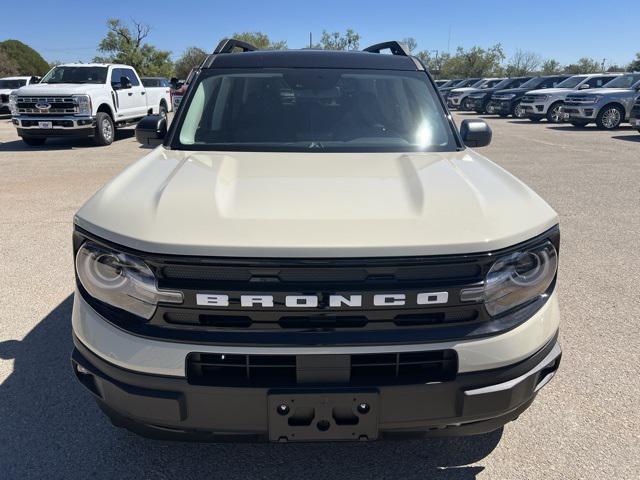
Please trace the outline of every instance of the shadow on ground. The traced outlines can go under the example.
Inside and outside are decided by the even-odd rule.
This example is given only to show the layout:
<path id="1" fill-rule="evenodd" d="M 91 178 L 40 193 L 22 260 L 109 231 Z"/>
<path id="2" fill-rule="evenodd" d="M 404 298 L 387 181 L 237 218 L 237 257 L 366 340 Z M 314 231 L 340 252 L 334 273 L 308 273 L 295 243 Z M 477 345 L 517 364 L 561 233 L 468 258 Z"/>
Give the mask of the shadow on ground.
<path id="1" fill-rule="evenodd" d="M 278 444 L 203 444 L 154 441 L 141 438 L 123 430 L 112 427 L 71 373 L 69 357 L 72 347 L 70 321 L 72 300 L 71 295 L 49 314 L 21 341 L 7 341 L 0 343 L 0 359 L 14 359 L 13 373 L 0 385 L 0 462 L 3 478 L 203 478 L 245 479 L 252 478 L 334 478 L 473 479 L 483 470 L 482 466 L 464 466 L 482 460 L 497 446 L 502 434 L 501 430 L 484 436 L 453 439 L 432 439 L 362 443 L 288 445 Z"/>
<path id="2" fill-rule="evenodd" d="M 574 126 L 570 124 L 560 124 L 547 127 L 552 130 L 562 131 L 581 132 L 585 132 L 589 133 L 594 131 L 607 132 L 607 130 L 601 129 L 595 124 L 590 124 L 586 126 Z M 613 131 L 622 131 L 622 132 L 631 130 L 631 126 L 622 125 Z"/>
<path id="3" fill-rule="evenodd" d="M 617 140 L 621 140 L 631 142 L 635 142 L 640 143 L 640 132 L 638 135 L 620 136 L 613 136 L 612 138 Z"/>
<path id="4" fill-rule="evenodd" d="M 16 140 L 5 142 L 0 142 L 0 152 L 4 151 L 9 152 L 33 151 L 62 150 L 96 147 L 91 138 L 48 138 L 45 144 L 41 146 L 28 146 L 19 138 Z M 114 142 L 116 142 L 131 138 L 136 134 L 134 128 L 127 128 L 125 129 L 117 129 Z"/>

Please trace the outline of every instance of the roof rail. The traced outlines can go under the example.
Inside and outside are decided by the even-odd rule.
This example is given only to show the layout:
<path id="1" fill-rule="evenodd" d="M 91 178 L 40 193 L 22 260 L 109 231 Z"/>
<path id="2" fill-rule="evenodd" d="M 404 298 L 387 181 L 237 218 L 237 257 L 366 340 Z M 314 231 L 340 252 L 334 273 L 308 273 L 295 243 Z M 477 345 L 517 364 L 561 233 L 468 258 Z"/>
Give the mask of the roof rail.
<path id="1" fill-rule="evenodd" d="M 383 50 L 389 49 L 393 55 L 407 56 L 411 55 L 405 45 L 397 41 L 388 41 L 369 46 L 362 51 L 373 53 L 379 53 Z"/>
<path id="2" fill-rule="evenodd" d="M 254 51 L 259 50 L 255 46 L 249 43 L 240 40 L 234 39 L 230 39 L 226 38 L 221 40 L 213 52 L 213 54 L 219 54 L 230 53 L 236 48 L 240 49 L 243 52 Z"/>

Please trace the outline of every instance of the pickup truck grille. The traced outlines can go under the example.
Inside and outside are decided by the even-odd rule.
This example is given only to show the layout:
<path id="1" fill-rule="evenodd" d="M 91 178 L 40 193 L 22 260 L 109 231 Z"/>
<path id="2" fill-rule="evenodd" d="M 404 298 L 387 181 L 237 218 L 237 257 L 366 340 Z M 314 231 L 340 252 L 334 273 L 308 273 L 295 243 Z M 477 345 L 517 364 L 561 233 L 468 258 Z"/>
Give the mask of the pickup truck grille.
<path id="1" fill-rule="evenodd" d="M 78 113 L 78 107 L 76 102 L 72 96 L 57 96 L 55 97 L 17 97 L 17 109 L 19 114 L 44 116 L 49 115 L 72 115 Z"/>

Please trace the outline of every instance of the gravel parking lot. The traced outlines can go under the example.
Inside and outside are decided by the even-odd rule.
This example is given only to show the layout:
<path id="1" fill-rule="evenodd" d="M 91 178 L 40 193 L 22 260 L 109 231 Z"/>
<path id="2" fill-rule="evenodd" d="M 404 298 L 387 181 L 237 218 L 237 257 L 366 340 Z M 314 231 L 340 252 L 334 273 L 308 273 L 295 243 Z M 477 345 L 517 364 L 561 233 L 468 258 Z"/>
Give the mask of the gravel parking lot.
<path id="1" fill-rule="evenodd" d="M 111 147 L 94 147 L 90 140 L 51 141 L 41 148 L 27 148 L 19 139 L 7 116 L 0 117 L 0 297 L 4 302 L 0 315 L 0 478 L 253 478 L 270 478 L 571 479 L 636 479 L 640 470 L 640 344 L 637 323 L 640 316 L 640 134 L 629 127 L 613 132 L 509 119 L 487 119 L 494 130 L 494 143 L 481 151 L 539 192 L 561 215 L 562 245 L 559 291 L 563 316 L 561 339 L 565 354 L 559 375 L 519 420 L 490 435 L 464 439 L 418 440 L 354 444 L 282 445 L 168 443 L 143 439 L 111 426 L 72 375 L 68 358 L 72 347 L 70 321 L 73 285 L 71 250 L 72 215 L 81 204 L 106 181 L 146 152 L 135 141 L 132 129 L 122 130 Z M 474 115 L 458 114 L 457 121 Z"/>

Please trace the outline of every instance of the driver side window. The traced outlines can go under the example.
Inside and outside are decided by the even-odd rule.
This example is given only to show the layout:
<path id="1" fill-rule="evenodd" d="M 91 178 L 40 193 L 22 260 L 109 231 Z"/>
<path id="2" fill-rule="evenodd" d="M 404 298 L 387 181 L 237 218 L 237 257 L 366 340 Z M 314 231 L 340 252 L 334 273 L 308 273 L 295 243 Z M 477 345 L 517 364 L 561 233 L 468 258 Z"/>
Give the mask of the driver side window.
<path id="1" fill-rule="evenodd" d="M 112 68 L 111 79 L 111 84 L 113 88 L 118 88 L 122 85 L 121 84 L 120 80 L 123 75 L 122 73 L 122 69 L 118 68 L 114 68 L 113 70 Z"/>

